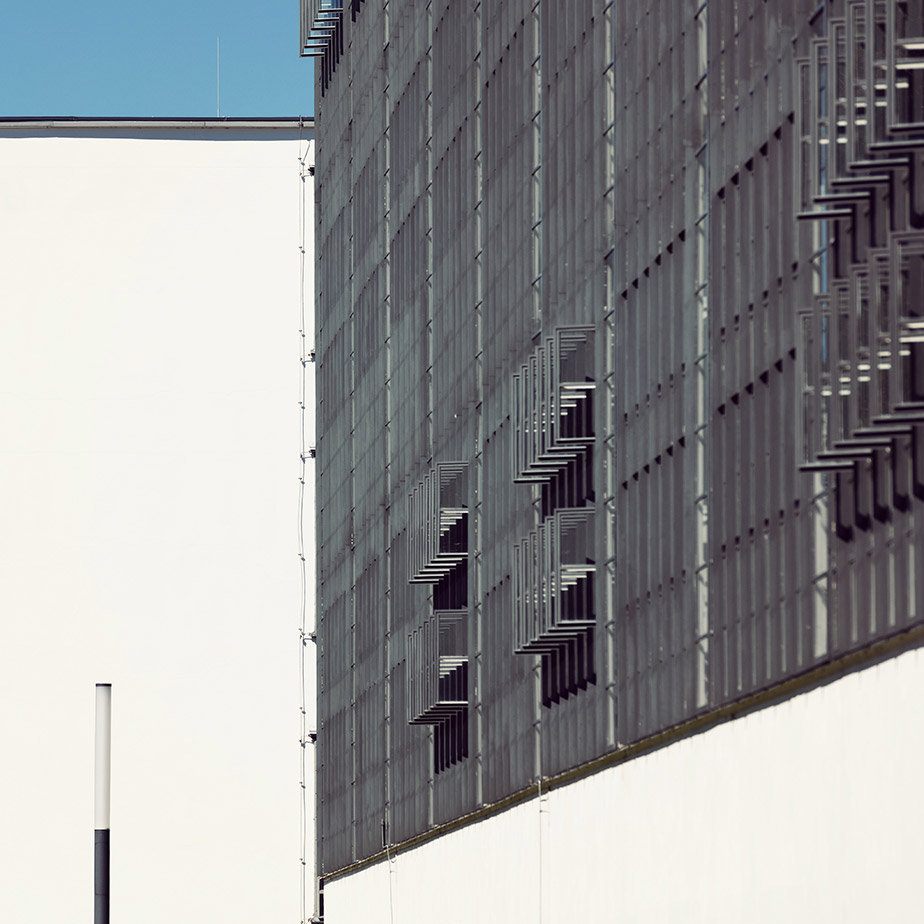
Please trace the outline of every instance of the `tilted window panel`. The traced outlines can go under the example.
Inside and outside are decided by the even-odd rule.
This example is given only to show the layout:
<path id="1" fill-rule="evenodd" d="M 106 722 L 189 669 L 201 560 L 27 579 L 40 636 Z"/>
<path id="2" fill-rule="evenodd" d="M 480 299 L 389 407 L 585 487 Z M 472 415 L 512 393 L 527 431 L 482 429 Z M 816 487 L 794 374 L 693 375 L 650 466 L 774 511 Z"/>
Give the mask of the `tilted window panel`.
<path id="1" fill-rule="evenodd" d="M 438 610 L 431 613 L 420 626 L 408 636 L 408 649 L 407 696 L 410 724 L 437 725 L 468 706 L 467 682 L 468 648 L 467 631 L 467 610 Z"/>
<path id="2" fill-rule="evenodd" d="M 867 263 L 856 271 L 855 295 L 858 305 L 862 306 L 866 323 L 865 348 L 868 368 L 858 369 L 858 384 L 868 383 L 868 394 L 864 399 L 862 409 L 861 430 L 874 423 L 877 418 L 889 416 L 897 403 L 894 388 L 894 367 L 892 346 L 892 324 L 890 318 L 890 263 L 888 250 L 877 249 L 868 251 Z"/>
<path id="3" fill-rule="evenodd" d="M 888 40 L 887 36 L 888 6 L 893 0 L 872 0 L 872 2 L 858 2 L 848 4 L 852 13 L 854 7 L 862 7 L 865 20 L 864 32 L 865 44 L 863 51 L 866 61 L 868 104 L 866 111 L 867 128 L 871 144 L 886 141 L 887 136 L 888 76 Z"/>
<path id="4" fill-rule="evenodd" d="M 830 18 L 825 35 L 812 41 L 809 58 L 799 64 L 800 97 L 797 115 L 800 218 L 836 221 L 828 236 L 851 263 L 831 279 L 811 310 L 801 312 L 804 469 L 850 468 L 856 460 L 873 454 L 924 421 L 924 354 L 924 310 L 921 305 L 924 264 L 924 87 L 924 0 L 849 0 L 842 18 Z"/>
<path id="5" fill-rule="evenodd" d="M 924 232 L 890 236 L 890 249 L 869 249 L 866 262 L 852 267 L 846 279 L 835 281 L 829 294 L 817 296 L 815 311 L 801 313 L 805 459 L 815 459 L 827 467 L 849 467 L 856 458 L 867 456 L 924 419 Z"/>
<path id="6" fill-rule="evenodd" d="M 468 462 L 440 462 L 430 471 L 409 496 L 409 582 L 414 583 L 437 583 L 468 556 Z"/>
<path id="7" fill-rule="evenodd" d="M 924 145 L 924 0 L 855 0 L 846 4 L 845 17 L 830 19 L 827 34 L 812 41 L 809 58 L 798 65 L 799 92 L 797 109 L 799 174 L 797 210 L 801 218 L 826 218 L 853 217 L 856 205 L 869 200 L 875 186 L 890 183 L 891 171 L 907 169 L 909 153 Z"/>
<path id="8" fill-rule="evenodd" d="M 850 162 L 864 161 L 869 157 L 868 144 L 870 132 L 870 79 L 868 45 L 867 3 L 853 3 L 848 6 L 847 25 L 848 82 L 847 91 L 847 157 Z"/>
<path id="9" fill-rule="evenodd" d="M 814 309 L 800 312 L 800 325 L 803 347 L 801 354 L 802 372 L 802 425 L 803 457 L 807 459 L 823 454 L 829 447 L 833 398 L 832 356 L 829 346 L 832 313 L 829 299 L 826 295 L 815 298 Z"/>
<path id="10" fill-rule="evenodd" d="M 817 296 L 816 302 L 823 301 L 829 303 L 830 336 L 821 340 L 819 345 L 824 354 L 823 363 L 828 371 L 827 393 L 830 397 L 831 412 L 828 419 L 825 436 L 825 448 L 830 449 L 832 443 L 848 438 L 857 425 L 855 407 L 850 398 L 856 389 L 858 325 L 851 310 L 849 284 L 844 280 L 833 283 L 829 296 Z"/>
<path id="11" fill-rule="evenodd" d="M 300 0 L 300 47 L 302 57 L 316 57 L 323 56 L 327 50 L 334 32 L 341 21 L 343 9 L 342 0 Z"/>
<path id="12" fill-rule="evenodd" d="M 847 172 L 849 137 L 848 127 L 850 120 L 848 116 L 849 99 L 847 25 L 843 20 L 832 26 L 830 45 L 831 55 L 829 78 L 831 85 L 831 115 L 833 122 L 830 134 L 831 140 L 833 177 L 845 176 Z"/>
<path id="13" fill-rule="evenodd" d="M 514 612 L 514 644 L 516 653 L 548 653 L 595 623 L 592 582 L 595 569 L 593 554 L 593 507 L 558 510 L 513 547 L 512 591 Z"/>
<path id="14" fill-rule="evenodd" d="M 817 40 L 812 43 L 810 82 L 811 91 L 810 104 L 813 113 L 812 138 L 814 153 L 812 164 L 814 171 L 813 185 L 815 199 L 827 194 L 831 163 L 831 141 L 832 129 L 830 115 L 830 108 L 832 99 L 828 41 Z"/>
<path id="15" fill-rule="evenodd" d="M 816 145 L 814 138 L 814 120 L 811 106 L 813 95 L 811 78 L 812 70 L 809 61 L 799 63 L 798 72 L 799 95 L 796 116 L 798 147 L 797 159 L 799 182 L 795 185 L 796 193 L 795 214 L 809 213 L 814 206 L 814 198 L 818 191 L 817 174 L 815 169 Z"/>
<path id="16" fill-rule="evenodd" d="M 892 283 L 888 293 L 890 303 L 889 320 L 891 331 L 892 364 L 895 371 L 895 391 L 897 400 L 892 414 L 893 418 L 922 419 L 921 409 L 924 402 L 924 231 L 892 235 L 889 256 L 890 267 L 889 276 Z"/>
<path id="17" fill-rule="evenodd" d="M 887 4 L 888 70 L 891 78 L 886 82 L 890 133 L 912 132 L 917 133 L 924 131 L 924 49 L 924 2 L 920 0 L 892 0 Z"/>
<path id="18" fill-rule="evenodd" d="M 584 448 L 593 444 L 594 339 L 592 326 L 557 327 L 540 345 L 512 380 L 512 413 L 514 426 L 513 453 L 513 481 L 521 483 L 549 481 Z"/>

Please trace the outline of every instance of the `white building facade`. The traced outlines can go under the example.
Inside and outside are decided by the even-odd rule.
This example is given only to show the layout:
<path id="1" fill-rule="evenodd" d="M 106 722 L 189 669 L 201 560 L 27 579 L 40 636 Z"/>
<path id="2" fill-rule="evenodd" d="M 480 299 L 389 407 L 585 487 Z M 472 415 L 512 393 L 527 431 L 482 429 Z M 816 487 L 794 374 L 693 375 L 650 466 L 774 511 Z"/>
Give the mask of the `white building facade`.
<path id="1" fill-rule="evenodd" d="M 313 441 L 311 366 L 298 360 L 312 349 L 299 330 L 311 330 L 314 129 L 309 119 L 75 119 L 0 120 L 0 488 L 3 510 L 0 600 L 5 639 L 0 656 L 2 739 L 18 757 L 4 767 L 1 919 L 20 922 L 87 919 L 92 902 L 92 688 L 99 681 L 113 684 L 111 904 L 114 916 L 135 922 L 292 920 L 301 892 L 299 844 L 310 846 L 311 766 L 298 764 L 299 736 L 313 720 L 306 697 L 300 718 L 297 651 L 310 621 L 300 568 L 311 569 L 311 470 L 297 453 Z M 299 799 L 309 807 L 299 825 Z M 313 685 L 310 663 L 303 689 Z"/>

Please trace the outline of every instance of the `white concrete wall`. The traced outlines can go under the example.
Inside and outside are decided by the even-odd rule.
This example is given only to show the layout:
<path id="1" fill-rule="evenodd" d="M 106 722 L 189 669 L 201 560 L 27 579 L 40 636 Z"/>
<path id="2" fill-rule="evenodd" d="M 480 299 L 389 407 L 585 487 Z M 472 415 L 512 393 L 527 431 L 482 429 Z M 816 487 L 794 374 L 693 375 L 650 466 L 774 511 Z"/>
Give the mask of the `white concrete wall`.
<path id="1" fill-rule="evenodd" d="M 0 766 L 0 920 L 22 924 L 90 920 L 92 904 L 93 695 L 95 682 L 113 683 L 112 766 L 112 919 L 146 922 L 296 920 L 299 906 L 298 647 L 300 578 L 296 553 L 299 426 L 299 152 L 307 147 L 293 130 L 237 137 L 229 130 L 159 132 L 154 128 L 135 137 L 17 137 L 0 130 Z"/>
<path id="2" fill-rule="evenodd" d="M 324 924 L 454 924 L 464 922 L 702 922 L 784 922 L 911 921 L 924 916 L 920 877 L 924 823 L 921 774 L 924 763 L 924 651 L 917 650 L 558 790 L 538 799 L 326 886 Z"/>

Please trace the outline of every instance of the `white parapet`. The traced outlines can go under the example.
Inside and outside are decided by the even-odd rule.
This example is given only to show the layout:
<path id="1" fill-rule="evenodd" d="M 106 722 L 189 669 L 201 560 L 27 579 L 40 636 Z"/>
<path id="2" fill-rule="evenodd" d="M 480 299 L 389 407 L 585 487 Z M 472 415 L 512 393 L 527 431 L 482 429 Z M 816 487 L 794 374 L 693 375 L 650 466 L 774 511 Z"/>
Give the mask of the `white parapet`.
<path id="1" fill-rule="evenodd" d="M 924 802 L 917 797 L 924 751 L 924 650 L 918 649 L 562 787 L 374 865 L 325 884 L 325 924 L 407 924 L 472 922 L 682 922 L 689 924 L 874 921 L 912 920 L 920 914 L 919 843 L 924 821 Z"/>

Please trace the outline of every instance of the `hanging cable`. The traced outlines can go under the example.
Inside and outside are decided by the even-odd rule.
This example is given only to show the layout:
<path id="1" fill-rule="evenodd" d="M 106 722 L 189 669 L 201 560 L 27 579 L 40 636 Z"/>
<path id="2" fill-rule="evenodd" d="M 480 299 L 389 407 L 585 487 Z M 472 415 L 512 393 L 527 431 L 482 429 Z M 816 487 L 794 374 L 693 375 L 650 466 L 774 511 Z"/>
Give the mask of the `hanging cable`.
<path id="1" fill-rule="evenodd" d="M 396 858 L 391 854 L 390 843 L 386 841 L 386 856 L 388 865 L 389 887 L 390 924 L 394 924 L 395 920 L 394 891 L 393 886 L 394 869 Z"/>
<path id="2" fill-rule="evenodd" d="M 300 914 L 301 924 L 309 924 L 308 882 L 308 804 L 307 800 L 308 772 L 307 748 L 316 741 L 316 733 L 309 728 L 306 659 L 306 649 L 315 638 L 313 630 L 308 624 L 309 566 L 304 523 L 308 476 L 308 463 L 315 458 L 314 447 L 309 445 L 307 429 L 309 364 L 313 363 L 315 354 L 313 346 L 309 346 L 308 315 L 306 308 L 306 250 L 308 177 L 313 175 L 313 166 L 307 163 L 311 145 L 302 137 L 302 125 L 300 120 L 298 144 L 299 178 L 300 182 L 298 228 L 299 251 L 300 373 L 299 413 L 300 417 L 300 469 L 297 508 L 297 534 L 300 575 L 299 674 L 300 700 Z M 317 920 L 313 900 L 311 921 Z"/>
<path id="3" fill-rule="evenodd" d="M 299 479 L 297 518 L 298 550 L 301 583 L 300 598 L 299 688 L 300 692 L 300 834 L 300 918 L 301 924 L 306 924 L 307 894 L 307 810 L 305 741 L 307 731 L 305 685 L 305 641 L 307 597 L 303 515 L 306 473 L 304 429 L 304 405 L 306 390 L 304 362 L 300 377 L 300 449 L 301 465 Z M 299 217 L 300 307 L 300 358 L 304 359 L 304 236 L 303 232 L 304 192 L 304 157 L 302 151 L 302 139 L 300 126 L 298 145 L 298 156 L 300 167 Z"/>

